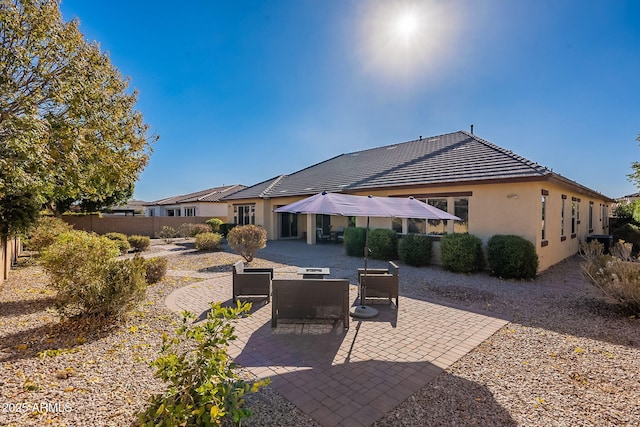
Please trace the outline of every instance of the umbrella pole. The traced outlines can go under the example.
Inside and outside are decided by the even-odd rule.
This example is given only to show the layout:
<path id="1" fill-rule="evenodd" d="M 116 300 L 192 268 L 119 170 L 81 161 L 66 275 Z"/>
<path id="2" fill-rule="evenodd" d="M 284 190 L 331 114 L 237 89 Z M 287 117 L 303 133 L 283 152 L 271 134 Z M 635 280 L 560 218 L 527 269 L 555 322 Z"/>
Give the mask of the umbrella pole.
<path id="1" fill-rule="evenodd" d="M 369 231 L 370 217 L 367 217 L 367 223 L 365 239 L 364 258 L 364 274 L 361 280 L 360 287 L 360 304 L 353 309 L 350 314 L 352 317 L 363 318 L 370 318 L 374 317 L 378 315 L 378 310 L 372 307 L 365 305 L 366 297 L 367 266 L 369 249 L 368 244 L 368 235 Z"/>

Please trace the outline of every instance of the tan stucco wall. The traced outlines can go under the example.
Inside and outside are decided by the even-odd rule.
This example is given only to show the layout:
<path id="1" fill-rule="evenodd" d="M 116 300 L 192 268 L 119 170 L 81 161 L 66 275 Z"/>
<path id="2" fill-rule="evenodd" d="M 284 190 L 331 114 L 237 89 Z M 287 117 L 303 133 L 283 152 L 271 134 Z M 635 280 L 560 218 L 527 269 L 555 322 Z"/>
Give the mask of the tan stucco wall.
<path id="1" fill-rule="evenodd" d="M 454 213 L 453 197 L 467 197 L 469 201 L 468 208 L 469 216 L 468 231 L 482 239 L 485 244 L 492 235 L 499 234 L 511 234 L 518 235 L 530 241 L 535 245 L 539 258 L 539 271 L 545 270 L 550 266 L 578 252 L 579 241 L 585 241 L 587 234 L 609 234 L 609 230 L 601 214 L 601 205 L 608 205 L 606 198 L 590 197 L 580 194 L 577 189 L 548 181 L 536 181 L 532 182 L 479 184 L 362 192 L 355 195 L 404 196 L 448 198 L 448 212 Z M 277 207 L 302 199 L 302 197 L 289 197 L 266 200 L 235 201 L 240 204 L 256 203 L 256 224 L 263 225 L 267 230 L 269 239 L 277 239 L 279 235 L 278 216 L 271 211 Z M 580 198 L 580 221 L 575 237 L 571 237 L 571 206 L 572 198 Z M 547 190 L 546 227 L 546 243 L 542 241 L 542 190 Z M 391 228 L 392 219 L 388 218 L 370 218 L 370 228 Z M 562 195 L 566 195 L 565 204 L 565 239 L 561 240 L 561 217 Z M 300 238 L 306 229 L 306 215 L 299 215 L 298 231 Z M 588 231 L 588 214 L 589 202 L 593 202 L 593 231 Z M 347 225 L 347 217 L 331 217 L 332 226 Z M 366 226 L 366 218 L 356 218 L 356 226 Z M 229 219 L 233 220 L 233 204 L 229 203 Z M 471 193 L 471 196 L 461 196 L 454 193 Z M 434 255 L 434 262 L 438 262 L 440 255 Z M 449 224 L 449 232 L 453 232 L 453 224 Z M 434 252 L 438 252 L 439 245 L 434 245 Z M 442 196 L 442 194 L 454 194 L 450 196 Z"/>

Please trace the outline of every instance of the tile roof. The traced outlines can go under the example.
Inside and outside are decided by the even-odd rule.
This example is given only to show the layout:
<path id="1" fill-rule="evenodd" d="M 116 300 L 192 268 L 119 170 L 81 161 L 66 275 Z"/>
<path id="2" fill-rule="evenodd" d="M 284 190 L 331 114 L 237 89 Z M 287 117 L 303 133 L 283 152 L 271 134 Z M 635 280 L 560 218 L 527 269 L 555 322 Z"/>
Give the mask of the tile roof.
<path id="1" fill-rule="evenodd" d="M 247 188 L 246 186 L 237 184 L 233 185 L 211 188 L 184 195 L 175 196 L 151 202 L 145 203 L 145 206 L 170 205 L 200 202 L 220 202 L 222 198 L 240 190 Z"/>
<path id="2" fill-rule="evenodd" d="M 559 175 L 549 169 L 465 131 L 451 133 L 340 155 L 288 175 L 283 175 L 245 189 L 224 198 L 228 200 L 237 199 L 312 195 L 322 191 L 333 192 L 353 192 L 361 190 L 410 186 L 449 184 L 464 182 L 485 182 L 495 180 L 554 179 L 579 188 L 583 191 L 594 194 L 598 193 Z"/>

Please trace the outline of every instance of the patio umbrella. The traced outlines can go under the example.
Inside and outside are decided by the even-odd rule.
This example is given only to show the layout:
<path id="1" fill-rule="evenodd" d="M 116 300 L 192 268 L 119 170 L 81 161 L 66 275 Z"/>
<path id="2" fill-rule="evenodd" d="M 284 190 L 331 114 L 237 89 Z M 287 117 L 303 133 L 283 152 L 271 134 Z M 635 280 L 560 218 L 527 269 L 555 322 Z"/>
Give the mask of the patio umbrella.
<path id="1" fill-rule="evenodd" d="M 345 216 L 356 216 L 367 217 L 367 223 L 364 254 L 364 267 L 365 271 L 360 290 L 360 303 L 351 314 L 355 317 L 373 317 L 378 314 L 376 309 L 364 305 L 366 288 L 367 264 L 369 250 L 368 243 L 369 217 L 412 218 L 443 220 L 460 220 L 460 218 L 411 197 L 403 198 L 364 196 L 358 196 L 336 193 L 323 192 L 307 198 L 276 209 L 275 213 L 319 214 Z"/>

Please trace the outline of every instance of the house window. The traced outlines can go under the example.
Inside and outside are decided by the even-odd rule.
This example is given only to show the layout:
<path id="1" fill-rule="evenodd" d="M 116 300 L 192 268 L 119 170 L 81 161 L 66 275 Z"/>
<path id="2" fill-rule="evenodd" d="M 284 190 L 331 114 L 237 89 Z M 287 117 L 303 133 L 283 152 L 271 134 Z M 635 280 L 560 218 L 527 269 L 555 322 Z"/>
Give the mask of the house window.
<path id="1" fill-rule="evenodd" d="M 392 230 L 396 232 L 397 233 L 402 233 L 402 230 L 403 222 L 401 218 L 394 218 L 396 217 L 392 218 Z"/>
<path id="2" fill-rule="evenodd" d="M 194 207 L 187 207 L 189 208 L 184 208 L 184 216 L 189 217 L 197 216 L 196 215 L 196 208 Z"/>
<path id="3" fill-rule="evenodd" d="M 426 230 L 427 234 L 434 234 L 438 235 L 446 233 L 447 229 L 447 220 L 428 220 L 428 225 Z M 437 208 L 447 213 L 448 204 L 446 198 L 431 198 L 426 200 L 428 204 Z"/>
<path id="4" fill-rule="evenodd" d="M 178 208 L 174 209 L 167 209 L 167 216 L 172 216 L 170 217 L 177 216 L 181 216 L 181 210 Z"/>
<path id="5" fill-rule="evenodd" d="M 541 202 L 542 206 L 541 217 L 541 233 L 542 241 L 546 241 L 546 207 L 547 197 L 546 195 L 542 195 Z"/>
<path id="6" fill-rule="evenodd" d="M 561 227 L 561 240 L 562 240 L 566 239 L 565 230 L 565 207 L 566 195 L 562 195 L 561 198 L 561 219 L 560 223 Z"/>
<path id="7" fill-rule="evenodd" d="M 237 225 L 255 225 L 255 203 L 250 205 L 238 205 L 234 206 L 234 223 Z"/>
<path id="8" fill-rule="evenodd" d="M 155 209 L 149 209 L 148 212 L 148 216 L 151 217 L 155 216 Z"/>
<path id="9" fill-rule="evenodd" d="M 572 237 L 577 233 L 576 229 L 577 229 L 576 219 L 577 207 L 577 203 L 576 201 L 572 201 L 571 208 L 571 231 Z"/>
<path id="10" fill-rule="evenodd" d="M 593 202 L 589 202 L 588 221 L 588 225 L 589 233 L 593 232 Z"/>
<path id="11" fill-rule="evenodd" d="M 407 222 L 408 228 L 408 233 L 421 234 L 425 234 L 426 232 L 426 221 L 423 219 L 413 218 L 409 218 Z"/>
<path id="12" fill-rule="evenodd" d="M 454 198 L 454 215 L 462 219 L 460 221 L 454 221 L 454 233 L 464 233 L 468 232 L 468 208 L 469 198 Z"/>

